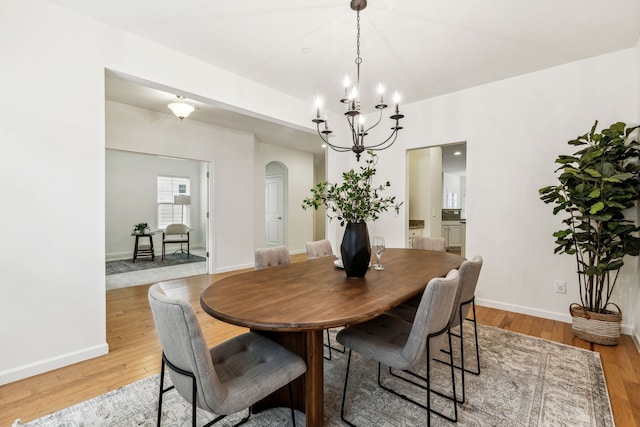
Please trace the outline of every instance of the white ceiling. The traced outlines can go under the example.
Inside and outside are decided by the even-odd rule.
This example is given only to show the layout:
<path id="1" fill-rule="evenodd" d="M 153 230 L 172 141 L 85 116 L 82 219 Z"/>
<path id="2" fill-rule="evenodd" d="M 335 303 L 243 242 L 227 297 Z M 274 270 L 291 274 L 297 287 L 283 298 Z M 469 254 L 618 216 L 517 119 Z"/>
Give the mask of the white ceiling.
<path id="1" fill-rule="evenodd" d="M 374 102 L 364 96 L 368 91 L 373 96 L 377 82 L 400 92 L 403 102 L 411 102 L 606 53 L 635 46 L 640 38 L 640 0 L 544 0 L 528 1 L 506 0 L 370 0 L 368 6 L 361 14 L 361 49 L 362 63 L 361 87 L 364 108 Z M 315 96 L 322 95 L 331 109 L 338 109 L 338 100 L 343 94 L 341 83 L 347 73 L 354 79 L 356 15 L 349 7 L 349 0 L 192 0 L 186 1 L 164 0 L 50 0 L 55 3 L 194 57 L 312 103 Z M 126 101 L 123 96 L 107 93 L 116 100 Z"/>

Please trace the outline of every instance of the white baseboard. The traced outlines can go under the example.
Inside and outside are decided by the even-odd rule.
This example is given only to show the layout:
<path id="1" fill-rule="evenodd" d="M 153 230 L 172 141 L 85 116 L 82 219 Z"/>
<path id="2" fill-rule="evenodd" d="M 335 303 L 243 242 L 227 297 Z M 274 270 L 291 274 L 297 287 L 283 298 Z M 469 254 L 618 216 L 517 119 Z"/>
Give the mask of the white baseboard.
<path id="1" fill-rule="evenodd" d="M 572 319 L 569 313 L 561 313 L 538 309 L 495 301 L 477 298 L 475 301 L 477 305 L 509 311 L 557 321 L 560 321 L 566 323 L 572 323 Z M 640 347 L 639 344 L 640 338 L 633 327 L 634 326 L 622 324 L 621 329 L 622 334 L 633 336 L 640 351 Z"/>
<path id="2" fill-rule="evenodd" d="M 0 386 L 6 384 L 36 375 L 86 360 L 107 354 L 109 350 L 108 344 L 106 343 L 75 352 L 62 355 L 58 357 L 47 359 L 0 372 Z"/>
<path id="3" fill-rule="evenodd" d="M 240 270 L 242 269 L 253 268 L 256 266 L 252 263 L 248 263 L 250 264 L 244 264 L 226 267 L 220 268 L 215 269 L 215 272 L 211 274 L 223 273 Z"/>

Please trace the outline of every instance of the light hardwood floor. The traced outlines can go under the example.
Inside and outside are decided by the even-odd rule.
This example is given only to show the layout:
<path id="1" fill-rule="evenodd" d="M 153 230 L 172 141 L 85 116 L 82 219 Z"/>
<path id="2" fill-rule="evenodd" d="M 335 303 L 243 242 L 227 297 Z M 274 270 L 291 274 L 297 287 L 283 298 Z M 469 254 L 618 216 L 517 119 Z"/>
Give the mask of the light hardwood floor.
<path id="1" fill-rule="evenodd" d="M 148 284 L 129 288 L 107 291 L 107 336 L 110 352 L 106 355 L 9 384 L 0 387 L 0 426 L 9 426 L 18 418 L 26 422 L 152 375 L 159 373 L 161 351 L 147 300 Z M 573 336 L 570 324 L 483 307 L 477 307 L 478 322 L 578 347 L 589 348 L 600 353 L 611 400 L 616 425 L 622 427 L 640 426 L 640 355 L 630 336 L 623 336 L 617 346 L 611 347 L 589 344 Z M 171 294 L 189 300 L 195 309 L 209 345 L 213 345 L 245 330 L 218 321 L 205 314 L 199 304 L 200 293 L 213 279 L 208 274 L 189 278 L 160 282 Z M 238 273 L 233 272 L 212 276 L 218 278 Z"/>

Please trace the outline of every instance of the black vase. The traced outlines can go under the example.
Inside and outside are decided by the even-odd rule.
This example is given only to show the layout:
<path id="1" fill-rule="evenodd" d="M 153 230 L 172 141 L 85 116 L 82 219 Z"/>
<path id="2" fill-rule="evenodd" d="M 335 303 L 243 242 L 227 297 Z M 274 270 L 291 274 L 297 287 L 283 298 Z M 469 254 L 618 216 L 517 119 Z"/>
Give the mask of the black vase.
<path id="1" fill-rule="evenodd" d="M 364 277 L 368 269 L 371 256 L 371 249 L 367 225 L 364 221 L 360 223 L 347 223 L 341 246 L 341 254 L 343 264 L 347 277 Z"/>

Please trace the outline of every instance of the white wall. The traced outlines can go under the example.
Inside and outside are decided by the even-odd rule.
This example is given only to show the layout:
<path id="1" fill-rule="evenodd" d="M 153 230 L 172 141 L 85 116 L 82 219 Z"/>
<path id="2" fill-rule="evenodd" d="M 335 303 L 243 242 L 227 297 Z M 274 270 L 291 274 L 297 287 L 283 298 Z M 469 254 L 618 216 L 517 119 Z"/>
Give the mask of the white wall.
<path id="1" fill-rule="evenodd" d="M 107 260 L 130 258 L 133 254 L 134 239 L 131 235 L 134 224 L 147 221 L 152 230 L 157 230 L 157 176 L 173 176 L 190 178 L 191 205 L 189 206 L 190 242 L 190 248 L 205 248 L 205 229 L 201 220 L 201 162 L 190 161 L 115 150 L 106 150 L 106 188 L 105 247 Z M 153 235 L 155 253 L 160 255 L 162 250 L 162 233 Z M 107 118 L 107 129 L 110 122 Z M 207 202 L 206 196 L 202 201 Z"/>
<path id="2" fill-rule="evenodd" d="M 391 180 L 393 191 L 405 193 L 404 153 L 407 149 L 467 140 L 467 256 L 482 255 L 485 261 L 476 296 L 481 304 L 570 322 L 568 311 L 570 303 L 579 301 L 574 261 L 570 255 L 553 255 L 554 239 L 551 234 L 561 226 L 559 218 L 552 215 L 552 208 L 539 200 L 538 189 L 554 182 L 554 161 L 558 154 L 574 152 L 566 141 L 589 130 L 596 118 L 604 127 L 618 120 L 630 123 L 639 122 L 637 79 L 638 49 L 629 49 L 403 106 L 405 116 L 402 133 L 394 146 L 380 154 L 379 175 Z M 623 308 L 623 332 L 630 333 L 640 309 L 638 298 L 628 299 L 630 289 L 637 288 L 637 270 L 626 266 L 622 271 L 615 301 Z M 386 221 L 375 225 L 384 236 L 401 235 L 405 222 Z M 568 294 L 554 294 L 555 279 L 568 281 Z M 399 247 L 403 242 L 399 240 L 392 243 Z"/>
<path id="3" fill-rule="evenodd" d="M 0 105 L 0 132 L 3 152 L 0 158 L 0 179 L 7 184 L 4 197 L 11 198 L 14 209 L 2 209 L 2 222 L 13 225 L 2 236 L 13 243 L 0 249 L 0 281 L 3 287 L 0 309 L 0 341 L 6 351 L 0 352 L 0 384 L 103 354 L 108 350 L 105 331 L 105 119 L 104 72 L 106 68 L 214 100 L 257 115 L 276 118 L 281 122 L 307 127 L 311 107 L 304 102 L 161 46 L 107 26 L 43 0 L 25 0 L 17 2 L 0 2 L 0 50 L 3 56 L 0 71 L 0 90 L 12 102 Z M 113 148 L 130 149 L 134 145 L 141 151 L 214 162 L 214 186 L 239 185 L 250 190 L 251 196 L 237 198 L 229 192 L 217 191 L 213 207 L 215 237 L 214 244 L 224 248 L 215 260 L 218 271 L 253 262 L 253 222 L 254 148 L 251 136 L 219 131 L 221 137 L 195 143 L 188 138 L 166 140 L 164 131 L 175 135 L 176 120 L 150 113 L 141 113 L 131 119 L 149 130 L 156 127 L 155 142 L 143 133 L 115 136 Z M 191 125 L 182 127 L 188 134 L 212 134 Z M 238 243 L 228 248 L 229 240 Z"/>

